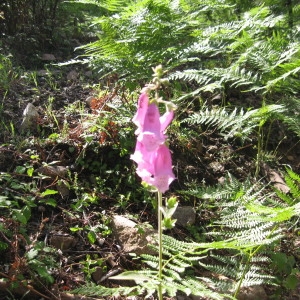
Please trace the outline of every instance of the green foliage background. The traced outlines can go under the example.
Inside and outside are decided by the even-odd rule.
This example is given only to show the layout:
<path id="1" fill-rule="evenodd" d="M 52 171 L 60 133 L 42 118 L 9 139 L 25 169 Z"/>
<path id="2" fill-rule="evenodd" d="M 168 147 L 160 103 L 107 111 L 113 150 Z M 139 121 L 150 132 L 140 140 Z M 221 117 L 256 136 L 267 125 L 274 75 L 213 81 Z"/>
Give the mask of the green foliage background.
<path id="1" fill-rule="evenodd" d="M 154 203 L 151 194 L 141 188 L 129 158 L 130 151 L 134 146 L 134 128 L 130 120 L 135 110 L 135 102 L 140 89 L 152 79 L 152 68 L 162 63 L 168 83 L 161 89 L 161 95 L 177 105 L 176 119 L 169 130 L 170 146 L 181 165 L 175 161 L 178 180 L 170 189 L 186 204 L 194 206 L 198 213 L 207 212 L 214 216 L 188 228 L 190 239 L 181 241 L 167 235 L 164 239 L 164 259 L 163 290 L 169 296 L 176 296 L 178 292 L 208 297 L 212 299 L 236 299 L 242 287 L 265 284 L 271 286 L 272 299 L 278 299 L 298 287 L 299 250 L 293 248 L 290 253 L 282 246 L 290 235 L 296 240 L 299 234 L 299 170 L 293 170 L 279 161 L 279 148 L 287 139 L 291 148 L 298 147 L 300 133 L 300 4 L 292 0 L 281 1 L 185 0 L 92 0 L 48 1 L 6 0 L 0 5 L 1 21 L 1 36 L 8 38 L 0 42 L 0 91 L 2 98 L 0 109 L 2 146 L 13 145 L 19 151 L 29 153 L 27 161 L 23 161 L 0 174 L 1 191 L 0 206 L 3 216 L 14 223 L 14 232 L 4 224 L 0 225 L 2 235 L 9 238 L 0 241 L 0 251 L 5 251 L 11 246 L 7 241 L 20 231 L 29 243 L 30 239 L 25 228 L 39 204 L 58 207 L 58 191 L 52 189 L 42 190 L 39 184 L 45 178 L 33 172 L 46 163 L 31 149 L 32 145 L 15 132 L 13 124 L 4 122 L 5 102 L 13 86 L 21 77 L 22 70 L 14 65 L 20 61 L 15 53 L 21 52 L 21 57 L 30 55 L 30 66 L 38 67 L 36 56 L 47 50 L 58 49 L 70 58 L 62 67 L 83 64 L 97 75 L 98 80 L 112 82 L 109 88 L 120 92 L 120 100 L 110 104 L 109 111 L 101 111 L 101 116 L 94 115 L 75 107 L 67 107 L 85 118 L 80 123 L 84 129 L 79 143 L 67 141 L 68 126 L 60 128 L 49 99 L 48 112 L 56 125 L 49 136 L 47 129 L 41 130 L 39 147 L 46 149 L 49 143 L 66 143 L 69 151 L 81 147 L 74 167 L 80 167 L 83 175 L 94 173 L 93 186 L 77 173 L 69 172 L 67 176 L 59 179 L 59 183 L 68 185 L 75 194 L 68 204 L 72 214 L 83 217 L 87 207 L 101 205 L 96 195 L 103 193 L 116 201 L 113 208 L 124 214 L 132 204 L 137 210 Z M 157 284 L 157 257 L 153 255 L 142 255 L 137 262 L 140 270 L 126 272 L 116 279 L 135 280 L 135 286 L 120 285 L 114 288 L 89 282 L 72 292 L 90 296 L 135 295 L 155 295 Z M 252 156 L 246 176 L 237 179 L 228 171 L 223 183 L 213 184 L 205 177 L 209 172 L 192 176 L 187 167 L 206 170 L 205 155 L 201 148 L 213 140 L 225 146 L 233 150 L 228 156 L 215 150 L 215 160 L 224 164 L 235 157 L 240 150 L 251 145 Z M 58 268 L 53 250 L 40 241 L 33 240 L 24 261 L 31 278 L 41 276 L 47 285 L 56 281 L 49 271 Z M 98 233 L 108 236 L 111 232 L 107 215 L 101 214 L 101 225 L 70 228 L 72 232 L 85 231 L 91 244 L 95 243 Z M 267 163 L 278 169 L 283 175 L 288 194 L 273 188 L 263 172 Z M 117 137 L 106 144 L 93 139 L 102 130 L 112 137 L 110 121 L 118 128 Z M 74 55 L 68 52 L 74 47 L 74 39 L 77 45 Z"/>

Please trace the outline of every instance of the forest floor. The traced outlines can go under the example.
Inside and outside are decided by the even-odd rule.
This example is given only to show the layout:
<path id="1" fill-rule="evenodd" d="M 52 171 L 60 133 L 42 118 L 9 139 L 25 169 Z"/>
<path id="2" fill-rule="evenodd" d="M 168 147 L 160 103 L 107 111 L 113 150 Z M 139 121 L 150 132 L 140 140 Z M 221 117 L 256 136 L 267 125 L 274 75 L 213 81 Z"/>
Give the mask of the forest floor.
<path id="1" fill-rule="evenodd" d="M 1 194 L 19 193 L 20 198 L 33 195 L 36 188 L 43 190 L 55 188 L 59 178 L 63 182 L 66 178 L 66 172 L 78 173 L 78 189 L 87 186 L 86 193 L 93 193 L 92 184 L 97 176 L 97 164 L 92 168 L 87 168 L 85 164 L 92 164 L 95 160 L 111 166 L 115 163 L 131 165 L 128 154 L 120 158 L 119 152 L 108 144 L 98 152 L 89 147 L 83 147 L 85 141 L 82 137 L 84 132 L 82 119 L 85 114 L 96 114 L 95 105 L 98 109 L 100 104 L 104 106 L 117 95 L 110 82 L 101 83 L 104 93 L 99 97 L 99 82 L 88 69 L 71 66 L 61 68 L 43 69 L 27 73 L 13 82 L 8 93 L 3 98 L 1 117 L 8 130 L 1 133 L 0 158 L 0 173 L 11 174 L 11 178 L 20 178 L 28 184 L 23 190 L 2 181 Z M 91 270 L 98 258 L 106 257 L 106 270 L 110 271 L 119 268 L 125 269 L 133 267 L 133 263 L 129 257 L 123 253 L 118 244 L 109 234 L 100 238 L 94 243 L 90 242 L 88 232 L 80 231 L 70 234 L 70 228 L 94 227 L 98 224 L 100 215 L 104 231 L 110 229 L 106 222 L 112 214 L 138 214 L 140 222 L 148 222 L 155 227 L 156 217 L 151 206 L 126 203 L 123 208 L 119 199 L 115 198 L 105 192 L 93 196 L 98 197 L 97 203 L 84 206 L 84 213 L 77 214 L 74 205 L 80 210 L 79 204 L 73 202 L 74 190 L 67 188 L 62 188 L 59 195 L 54 195 L 57 204 L 49 205 L 41 201 L 31 207 L 31 217 L 26 224 L 21 224 L 7 215 L 1 213 L 0 218 L 2 231 L 0 240 L 10 245 L 5 251 L 1 251 L 0 264 L 0 277 L 8 282 L 0 281 L 0 299 L 21 299 L 29 290 L 28 299 L 77 299 L 67 292 L 86 282 L 86 276 L 95 281 L 95 275 L 91 275 Z M 178 180 L 172 187 L 171 192 L 176 194 L 176 189 L 182 189 L 187 176 L 192 181 L 205 181 L 208 186 L 223 182 L 228 171 L 243 182 L 255 168 L 256 151 L 252 143 L 241 146 L 226 144 L 212 132 L 207 132 L 201 143 L 195 138 L 191 139 L 188 151 L 181 145 L 171 141 L 170 148 L 174 151 L 173 159 Z M 58 249 L 54 261 L 47 262 L 60 267 L 54 268 L 53 274 L 54 282 L 46 284 L 35 275 L 37 282 L 33 283 L 25 279 L 32 277 L 32 273 L 24 254 L 37 246 L 39 241 Z M 284 140 L 277 149 L 269 149 L 270 153 L 276 152 L 277 162 L 271 166 L 280 179 L 285 165 L 290 165 L 296 173 L 300 173 L 300 152 L 298 140 L 292 137 Z M 24 110 L 29 103 L 33 104 L 39 115 L 37 128 L 30 133 L 20 131 Z M 23 174 L 16 174 L 16 168 L 27 165 L 40 170 L 47 178 L 39 179 Z M 197 211 L 196 223 L 207 224 L 214 212 L 206 210 L 201 212 Z M 183 240 L 191 238 L 189 230 L 177 227 L 169 233 Z M 274 148 L 285 134 L 278 125 L 278 132 L 273 131 Z M 299 300 L 300 288 L 285 295 L 282 299 Z M 262 166 L 260 176 L 269 182 L 269 168 Z M 12 292 L 6 292 L 7 282 L 11 285 L 19 281 L 19 286 Z M 78 160 L 84 151 L 86 160 L 83 165 L 78 164 Z M 126 97 L 118 90 L 118 99 L 126 103 Z M 98 132 L 92 138 L 100 141 L 105 137 Z M 65 135 L 65 140 L 54 136 L 56 132 Z M 33 179 L 37 182 L 38 187 L 31 184 Z M 94 97 L 98 103 L 90 104 Z M 16 234 L 4 234 L 9 231 Z M 112 286 L 107 279 L 106 284 Z M 27 236 L 22 236 L 24 230 Z M 231 103 L 235 101 L 233 96 Z M 189 205 L 194 203 L 183 203 Z"/>

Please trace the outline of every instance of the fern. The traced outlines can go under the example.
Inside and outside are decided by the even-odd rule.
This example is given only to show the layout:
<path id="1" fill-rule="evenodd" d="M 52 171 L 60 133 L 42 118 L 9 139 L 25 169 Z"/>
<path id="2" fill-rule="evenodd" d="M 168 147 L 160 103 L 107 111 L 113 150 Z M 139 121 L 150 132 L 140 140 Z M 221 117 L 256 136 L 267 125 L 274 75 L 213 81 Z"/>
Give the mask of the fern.
<path id="1" fill-rule="evenodd" d="M 175 296 L 179 291 L 189 295 L 200 295 L 212 299 L 236 299 L 227 293 L 237 295 L 241 286 L 248 286 L 260 284 L 274 284 L 276 278 L 269 273 L 268 268 L 270 261 L 268 257 L 267 247 L 279 241 L 282 236 L 283 224 L 287 222 L 300 213 L 300 202 L 291 205 L 284 198 L 282 202 L 268 200 L 275 195 L 264 194 L 263 189 L 259 189 L 255 186 L 244 185 L 233 180 L 234 184 L 228 190 L 232 190 L 230 200 L 225 193 L 225 198 L 219 200 L 220 212 L 220 219 L 212 224 L 213 231 L 206 233 L 214 241 L 200 243 L 180 241 L 169 236 L 163 236 L 163 247 L 164 251 L 163 262 L 163 274 L 161 283 L 164 293 L 170 296 Z M 133 280 L 137 283 L 135 287 L 106 288 L 99 286 L 90 285 L 77 289 L 72 293 L 79 293 L 92 296 L 102 295 L 135 294 L 150 296 L 156 292 L 157 284 L 157 273 L 158 257 L 150 254 L 143 254 L 141 257 L 146 268 L 138 271 L 127 271 L 110 279 L 125 280 Z M 299 188 L 300 176 L 291 170 L 287 170 L 287 185 L 293 189 L 293 196 L 299 196 Z M 209 270 L 211 275 L 198 277 L 193 273 L 197 266 Z M 195 195 L 195 191 L 191 191 L 191 195 Z M 203 197 L 200 191 L 198 197 Z M 157 246 L 151 246 L 157 250 Z"/>
<path id="2" fill-rule="evenodd" d="M 133 287 L 129 287 L 123 286 L 115 288 L 110 288 L 99 285 L 93 284 L 92 285 L 91 283 L 84 286 L 82 286 L 72 291 L 72 293 L 77 294 L 79 294 L 89 296 L 99 296 L 97 295 L 106 296 L 111 296 L 130 295 L 134 295 L 138 293 L 138 294 L 142 292 L 142 287 L 137 286 Z"/>
<path id="3" fill-rule="evenodd" d="M 280 120 L 286 125 L 288 129 L 295 133 L 299 138 L 300 136 L 300 101 L 298 97 L 294 96 L 289 96 L 291 97 L 284 97 L 283 100 L 287 109 L 285 113 L 285 114 L 280 116 Z"/>
<path id="4" fill-rule="evenodd" d="M 237 107 L 230 113 L 228 113 L 226 108 L 215 108 L 211 110 L 207 109 L 199 112 L 200 113 L 195 113 L 183 121 L 191 124 L 195 124 L 199 125 L 203 124 L 209 126 L 215 127 L 223 135 L 225 139 L 237 137 L 245 140 L 253 132 L 255 128 L 262 125 L 272 114 L 277 113 L 282 113 L 286 109 L 281 105 L 270 105 L 261 107 L 260 109 L 254 109 L 244 112 L 242 108 L 238 113 Z"/>
<path id="5" fill-rule="evenodd" d="M 128 1 L 124 0 L 100 0 L 102 1 L 94 0 L 76 0 L 77 3 L 92 5 L 95 5 L 102 8 L 106 9 L 106 10 L 114 12 L 114 11 L 118 11 L 120 7 L 124 6 L 124 5 L 128 4 Z"/>
<path id="6" fill-rule="evenodd" d="M 276 195 L 280 197 L 280 201 L 274 199 L 275 194 L 265 194 L 263 189 L 258 189 L 258 186 L 243 185 L 237 181 L 233 187 L 231 181 L 226 181 L 223 185 L 217 186 L 210 196 L 217 195 L 220 209 L 220 219 L 211 225 L 212 230 L 206 234 L 215 240 L 222 241 L 227 241 L 227 246 L 229 246 L 229 241 L 234 241 L 229 248 L 220 255 L 216 247 L 211 248 L 209 252 L 209 260 L 203 259 L 199 260 L 200 265 L 214 274 L 219 274 L 210 278 L 214 286 L 221 292 L 227 290 L 235 291 L 236 296 L 241 286 L 247 286 L 261 284 L 274 284 L 276 278 L 268 273 L 268 266 L 270 262 L 269 256 L 268 247 L 279 241 L 283 235 L 283 231 L 292 219 L 300 213 L 299 190 L 300 176 L 288 168 L 287 173 L 285 177 L 287 186 L 292 190 L 290 195 L 284 194 L 284 198 L 280 191 L 276 191 Z M 201 198 L 206 194 L 207 188 L 187 191 L 185 193 Z M 222 189 L 231 191 L 230 193 L 225 193 L 222 199 Z M 219 282 L 222 277 L 223 281 Z M 221 189 L 219 193 L 217 189 Z M 239 189 L 243 189 L 242 193 Z"/>
<path id="7" fill-rule="evenodd" d="M 229 173 L 228 173 L 225 179 L 224 183 L 213 186 L 197 187 L 193 187 L 186 191 L 180 191 L 181 194 L 186 195 L 190 195 L 202 200 L 208 200 L 213 199 L 215 200 L 236 199 L 240 197 L 244 194 L 244 191 L 252 185 L 248 180 L 243 183 L 239 182 L 238 180 Z"/>
<path id="8" fill-rule="evenodd" d="M 285 182 L 289 188 L 291 193 L 287 194 L 286 194 L 277 189 L 275 191 L 279 198 L 285 202 L 288 206 L 288 208 L 293 208 L 297 210 L 298 208 L 299 210 L 298 205 L 300 202 L 300 176 L 294 172 L 289 168 L 286 168 L 286 175 L 284 176 Z M 289 212 L 291 213 L 289 214 L 295 214 L 294 210 L 293 210 Z"/>

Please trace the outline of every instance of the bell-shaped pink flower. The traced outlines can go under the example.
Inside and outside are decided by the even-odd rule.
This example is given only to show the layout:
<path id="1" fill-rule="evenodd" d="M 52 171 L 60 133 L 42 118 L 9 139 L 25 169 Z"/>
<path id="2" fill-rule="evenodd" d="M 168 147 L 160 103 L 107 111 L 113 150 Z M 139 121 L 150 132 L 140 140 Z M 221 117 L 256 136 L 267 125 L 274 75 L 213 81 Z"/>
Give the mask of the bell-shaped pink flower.
<path id="1" fill-rule="evenodd" d="M 160 117 L 161 131 L 162 132 L 164 132 L 169 124 L 170 124 L 174 117 L 174 112 L 172 111 L 167 111 L 164 115 Z"/>
<path id="2" fill-rule="evenodd" d="M 137 139 L 142 143 L 143 143 L 146 148 L 147 151 L 152 152 L 150 151 L 155 151 L 159 146 L 165 142 L 165 137 L 162 132 L 161 127 L 160 116 L 158 107 L 155 103 L 151 103 L 148 107 L 145 117 L 142 132 L 139 134 Z"/>
<path id="3" fill-rule="evenodd" d="M 151 177 L 151 184 L 157 188 L 161 193 L 163 193 L 168 190 L 171 183 L 175 178 L 175 176 L 172 170 L 172 163 L 171 154 L 169 149 L 166 145 L 162 145 L 157 149 L 156 154 L 154 160 L 153 159 L 154 165 L 154 175 L 152 179 Z"/>
<path id="4" fill-rule="evenodd" d="M 132 120 L 134 124 L 138 127 L 135 133 L 137 135 L 141 132 L 143 127 L 146 114 L 148 109 L 149 99 L 147 94 L 146 93 L 142 93 L 139 98 L 138 103 L 138 107 L 137 111 Z"/>
<path id="5" fill-rule="evenodd" d="M 137 171 L 138 176 L 140 176 L 142 180 L 150 184 L 151 177 L 153 177 L 154 171 L 154 165 L 153 160 L 155 156 L 155 152 L 148 152 L 145 148 L 145 147 L 141 142 L 137 141 L 135 151 L 133 155 L 132 154 L 130 158 L 137 163 L 137 168 L 136 173 Z"/>

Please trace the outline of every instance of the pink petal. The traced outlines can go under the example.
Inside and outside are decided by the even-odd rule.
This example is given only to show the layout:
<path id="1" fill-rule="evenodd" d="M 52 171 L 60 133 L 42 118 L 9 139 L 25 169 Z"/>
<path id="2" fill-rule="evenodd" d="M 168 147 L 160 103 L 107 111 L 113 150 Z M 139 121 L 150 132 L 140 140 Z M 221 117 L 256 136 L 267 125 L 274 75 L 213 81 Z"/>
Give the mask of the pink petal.
<path id="1" fill-rule="evenodd" d="M 173 111 L 169 111 L 164 114 L 164 115 L 160 117 L 161 128 L 161 132 L 164 132 L 169 124 L 170 124 L 174 116 L 174 112 Z"/>
<path id="2" fill-rule="evenodd" d="M 165 137 L 162 133 L 161 129 L 160 116 L 158 106 L 154 103 L 153 103 L 149 105 L 146 113 L 144 122 L 142 130 L 139 135 L 137 139 L 142 143 L 145 145 L 147 151 L 151 152 L 156 150 L 157 149 L 159 145 L 163 144 L 165 141 Z"/>
<path id="3" fill-rule="evenodd" d="M 161 145 L 158 149 L 156 153 L 156 156 L 154 160 L 154 174 L 153 185 L 162 193 L 168 190 L 169 188 L 170 183 L 175 179 L 175 176 L 172 170 L 172 164 L 171 155 L 170 151 L 168 147 L 164 145 Z"/>
<path id="4" fill-rule="evenodd" d="M 154 166 L 153 162 L 154 154 L 156 153 L 153 153 L 146 151 L 145 147 L 141 142 L 137 141 L 135 150 L 134 154 L 129 157 L 138 164 L 137 169 L 137 174 L 141 177 L 149 176 L 153 176 L 154 172 Z"/>
<path id="5" fill-rule="evenodd" d="M 136 133 L 137 135 L 141 131 L 144 124 L 145 117 L 147 112 L 148 108 L 149 99 L 147 94 L 146 93 L 142 93 L 139 98 L 138 103 L 138 107 L 137 111 L 132 120 L 134 124 L 136 124 L 138 128 L 137 127 Z"/>
<path id="6" fill-rule="evenodd" d="M 167 192 L 165 191 L 169 190 L 169 186 L 171 183 L 175 178 L 173 175 L 173 177 L 169 175 L 165 174 L 166 175 L 155 176 L 152 181 L 151 179 L 151 184 L 154 186 L 162 193 Z"/>
<path id="7" fill-rule="evenodd" d="M 145 117 L 143 127 L 143 131 L 150 131 L 155 133 L 159 135 L 161 131 L 160 115 L 158 107 L 155 103 L 151 103 L 148 107 Z"/>
<path id="8" fill-rule="evenodd" d="M 156 150 L 159 146 L 165 142 L 165 137 L 159 133 L 159 134 L 147 131 L 148 132 L 142 132 L 137 138 L 137 140 L 143 144 L 148 152 L 152 152 Z"/>

